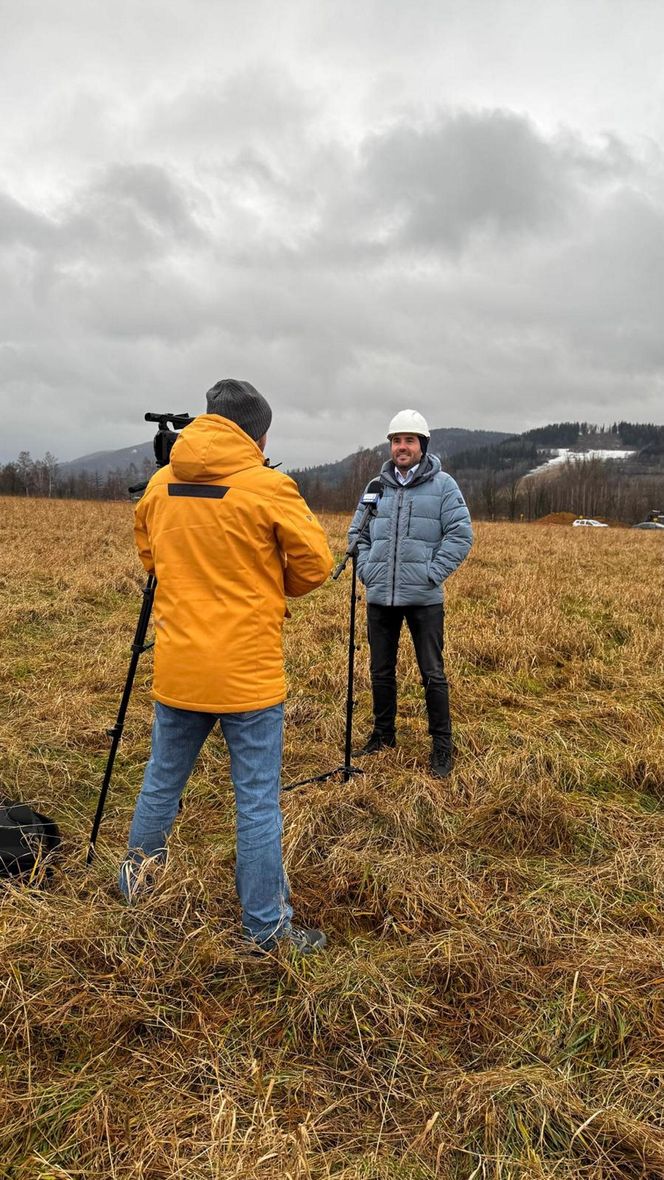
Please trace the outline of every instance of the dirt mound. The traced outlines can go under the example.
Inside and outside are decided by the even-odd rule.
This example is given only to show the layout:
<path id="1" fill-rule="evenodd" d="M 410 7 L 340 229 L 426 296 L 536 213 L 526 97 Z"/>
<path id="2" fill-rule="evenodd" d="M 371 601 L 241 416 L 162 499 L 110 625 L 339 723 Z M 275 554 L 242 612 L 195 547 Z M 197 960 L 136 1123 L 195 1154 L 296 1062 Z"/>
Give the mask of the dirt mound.
<path id="1" fill-rule="evenodd" d="M 554 513 L 550 513 L 543 517 L 537 519 L 532 523 L 539 524 L 553 524 L 570 525 L 576 519 L 578 519 L 578 515 L 570 512 L 558 512 Z"/>

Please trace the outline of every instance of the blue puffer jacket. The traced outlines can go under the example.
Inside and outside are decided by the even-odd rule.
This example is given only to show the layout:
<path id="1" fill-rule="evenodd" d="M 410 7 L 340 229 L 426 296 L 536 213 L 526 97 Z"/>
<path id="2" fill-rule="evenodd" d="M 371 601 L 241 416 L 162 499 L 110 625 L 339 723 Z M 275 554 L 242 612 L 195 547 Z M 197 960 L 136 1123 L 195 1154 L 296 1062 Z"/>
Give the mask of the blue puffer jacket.
<path id="1" fill-rule="evenodd" d="M 382 467 L 380 477 L 384 490 L 376 512 L 360 538 L 358 550 L 358 576 L 365 586 L 367 603 L 401 606 L 439 604 L 443 599 L 442 582 L 457 569 L 471 548 L 473 537 L 469 513 L 457 483 L 450 475 L 442 471 L 439 457 L 426 453 L 411 483 L 405 486 L 397 482 L 392 461 L 387 461 Z M 349 543 L 356 536 L 364 509 L 360 504 L 349 529 Z"/>

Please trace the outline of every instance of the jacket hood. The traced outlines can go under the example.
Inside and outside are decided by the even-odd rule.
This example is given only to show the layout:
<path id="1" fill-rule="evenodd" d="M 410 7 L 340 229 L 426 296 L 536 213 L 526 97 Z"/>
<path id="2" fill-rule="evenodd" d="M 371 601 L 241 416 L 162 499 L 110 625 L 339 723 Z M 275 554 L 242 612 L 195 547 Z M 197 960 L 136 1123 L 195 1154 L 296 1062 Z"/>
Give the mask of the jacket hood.
<path id="1" fill-rule="evenodd" d="M 172 449 L 170 460 L 170 466 L 176 478 L 185 482 L 210 482 L 248 468 L 265 465 L 265 458 L 257 444 L 234 422 L 215 414 L 202 414 L 182 430 Z"/>
<path id="2" fill-rule="evenodd" d="M 414 477 L 410 486 L 424 482 L 432 478 L 442 469 L 441 462 L 437 455 L 426 452 L 419 464 L 419 468 Z M 394 473 L 394 464 L 391 458 L 382 465 L 380 476 L 384 481 L 398 487 L 403 485 L 400 485 Z"/>

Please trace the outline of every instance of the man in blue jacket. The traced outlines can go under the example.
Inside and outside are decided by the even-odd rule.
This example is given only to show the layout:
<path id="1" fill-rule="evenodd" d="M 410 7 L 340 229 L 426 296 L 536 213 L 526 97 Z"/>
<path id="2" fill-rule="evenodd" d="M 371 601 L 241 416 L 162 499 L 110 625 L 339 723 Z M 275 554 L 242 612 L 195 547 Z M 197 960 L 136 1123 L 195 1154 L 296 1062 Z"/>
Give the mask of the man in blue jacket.
<path id="1" fill-rule="evenodd" d="M 396 666 L 399 638 L 404 617 L 410 630 L 424 689 L 432 744 L 431 765 L 433 775 L 444 779 L 452 771 L 453 753 L 448 686 L 443 663 L 443 635 L 444 605 L 442 583 L 458 568 L 472 546 L 472 529 L 468 510 L 456 481 L 442 470 L 439 458 L 427 452 L 430 434 L 425 418 L 415 410 L 402 410 L 392 419 L 388 431 L 392 457 L 381 467 L 382 494 L 375 513 L 358 541 L 358 575 L 366 588 L 368 634 L 370 647 L 374 729 L 360 753 L 370 754 L 396 745 L 395 725 L 397 706 Z M 363 509 L 359 507 L 350 526 L 349 541 L 356 536 Z"/>

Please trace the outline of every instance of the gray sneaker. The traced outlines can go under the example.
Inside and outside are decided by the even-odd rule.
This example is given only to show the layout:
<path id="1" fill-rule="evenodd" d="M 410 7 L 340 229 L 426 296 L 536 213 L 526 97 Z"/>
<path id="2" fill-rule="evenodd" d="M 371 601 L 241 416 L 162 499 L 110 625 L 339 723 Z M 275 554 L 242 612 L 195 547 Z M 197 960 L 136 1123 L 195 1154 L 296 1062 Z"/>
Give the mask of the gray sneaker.
<path id="1" fill-rule="evenodd" d="M 252 942 L 252 950 L 258 953 L 265 952 L 270 953 L 280 949 L 293 950 L 300 955 L 309 955 L 324 949 L 327 945 L 327 937 L 323 931 L 313 928 L 301 928 L 291 926 L 286 933 L 278 937 L 272 937 L 261 943 Z"/>
<path id="2" fill-rule="evenodd" d="M 281 940 L 281 944 L 291 948 L 300 954 L 307 955 L 324 949 L 327 945 L 327 938 L 324 932 L 315 928 L 303 928 L 291 927 L 289 933 Z"/>

